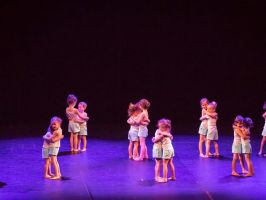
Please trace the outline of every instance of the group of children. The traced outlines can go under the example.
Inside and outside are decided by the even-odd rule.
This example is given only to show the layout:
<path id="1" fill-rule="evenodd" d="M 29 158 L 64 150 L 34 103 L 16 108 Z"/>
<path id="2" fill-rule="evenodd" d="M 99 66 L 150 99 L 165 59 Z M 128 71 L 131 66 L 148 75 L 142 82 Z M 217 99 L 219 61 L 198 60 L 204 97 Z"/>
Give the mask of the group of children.
<path id="1" fill-rule="evenodd" d="M 148 135 L 148 131 L 147 127 L 150 121 L 149 119 L 148 110 L 150 106 L 150 101 L 143 99 L 135 104 L 131 103 L 129 104 L 128 113 L 129 118 L 126 123 L 130 124 L 130 129 L 128 133 L 129 144 L 128 149 L 129 158 L 137 161 L 141 161 L 148 158 L 147 146 L 145 141 Z M 160 182 L 167 182 L 168 180 L 167 176 L 168 172 L 168 165 L 169 163 L 172 175 L 170 179 L 175 181 L 175 170 L 174 165 L 172 160 L 174 155 L 174 149 L 171 141 L 173 137 L 170 132 L 171 130 L 171 121 L 167 119 L 162 119 L 158 121 L 158 129 L 155 133 L 155 138 L 154 136 L 152 140 L 154 144 L 153 149 L 153 157 L 156 163 L 155 166 L 155 181 Z M 160 176 L 161 162 L 163 163 L 163 177 Z M 138 149 L 140 143 L 140 155 Z"/>
<path id="2" fill-rule="evenodd" d="M 233 124 L 234 138 L 232 148 L 233 157 L 232 164 L 232 176 L 240 176 L 240 174 L 236 172 L 236 163 L 239 158 L 242 172 L 245 176 L 253 176 L 254 172 L 250 156 L 252 151 L 250 140 L 250 130 L 253 126 L 253 121 L 249 118 L 244 118 L 239 114 L 235 119 Z M 207 98 L 203 98 L 200 102 L 201 107 L 202 111 L 201 118 L 200 117 L 201 122 L 199 130 L 199 151 L 200 157 L 208 158 L 214 154 L 210 154 L 210 143 L 213 142 L 215 150 L 214 157 L 219 157 L 218 138 L 218 132 L 216 124 L 218 117 L 216 110 L 217 106 L 217 102 L 209 102 Z M 243 160 L 242 155 L 244 155 L 245 160 L 248 167 L 248 171 L 245 169 Z M 206 142 L 206 155 L 203 154 L 203 143 Z M 260 153 L 262 152 L 263 145 L 265 141 L 263 137 L 262 143 L 262 147 Z M 262 116 L 266 117 L 266 113 Z M 266 124 L 265 126 L 265 135 L 266 131 Z"/>
<path id="3" fill-rule="evenodd" d="M 67 102 L 68 106 L 66 109 L 66 115 L 69 121 L 68 127 L 68 131 L 70 134 L 70 142 L 71 152 L 86 151 L 87 141 L 86 142 L 87 130 L 87 126 L 86 122 L 90 119 L 85 111 L 88 105 L 84 102 L 79 102 L 77 110 L 75 107 L 78 101 L 75 95 L 70 94 L 67 98 Z M 48 179 L 56 180 L 61 178 L 60 167 L 57 158 L 60 146 L 60 140 L 63 139 L 62 128 L 61 130 L 62 119 L 55 116 L 50 120 L 50 124 L 47 132 L 43 137 L 44 141 L 42 151 L 42 157 L 45 161 L 44 168 L 44 177 Z M 54 174 L 52 173 L 51 166 L 53 166 L 54 170 Z M 83 142 L 83 147 L 81 150 L 81 142 Z"/>

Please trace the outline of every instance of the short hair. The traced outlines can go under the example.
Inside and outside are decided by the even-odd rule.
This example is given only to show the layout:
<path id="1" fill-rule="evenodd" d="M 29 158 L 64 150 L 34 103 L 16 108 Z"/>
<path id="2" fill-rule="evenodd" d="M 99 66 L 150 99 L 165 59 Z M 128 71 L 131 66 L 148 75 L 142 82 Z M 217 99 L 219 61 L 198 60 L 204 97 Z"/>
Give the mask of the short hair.
<path id="1" fill-rule="evenodd" d="M 77 97 L 73 94 L 69 94 L 67 98 L 67 104 L 70 105 L 78 101 Z"/>
<path id="2" fill-rule="evenodd" d="M 202 98 L 200 101 L 200 105 L 201 105 L 205 102 L 209 103 L 209 100 L 206 98 Z"/>
<path id="3" fill-rule="evenodd" d="M 80 102 L 79 105 L 83 106 L 86 110 L 87 107 L 87 103 L 83 102 Z"/>
<path id="4" fill-rule="evenodd" d="M 237 122 L 243 123 L 244 119 L 244 117 L 240 115 L 237 115 L 234 121 L 234 123 L 239 123 Z"/>
<path id="5" fill-rule="evenodd" d="M 55 116 L 51 118 L 50 123 L 51 124 L 55 122 L 58 122 L 61 126 L 62 122 L 62 119 L 59 117 Z"/>
<path id="6" fill-rule="evenodd" d="M 254 124 L 251 118 L 247 117 L 246 117 L 243 122 L 243 125 L 247 128 L 253 128 Z"/>
<path id="7" fill-rule="evenodd" d="M 142 111 L 142 110 L 138 104 L 136 104 L 130 103 L 128 109 L 128 115 L 129 117 L 133 115 L 136 111 Z"/>
<path id="8" fill-rule="evenodd" d="M 171 120 L 165 118 L 161 118 L 163 119 L 158 120 L 157 125 L 158 128 L 160 124 L 163 124 L 165 127 L 170 129 L 170 131 L 172 126 L 171 125 Z"/>
<path id="9" fill-rule="evenodd" d="M 138 103 L 141 107 L 147 110 L 147 108 L 148 110 L 150 106 L 150 102 L 146 99 L 141 99 Z"/>
<path id="10" fill-rule="evenodd" d="M 213 107 L 215 110 L 217 106 L 217 103 L 216 102 L 212 102 L 208 104 L 208 107 Z"/>

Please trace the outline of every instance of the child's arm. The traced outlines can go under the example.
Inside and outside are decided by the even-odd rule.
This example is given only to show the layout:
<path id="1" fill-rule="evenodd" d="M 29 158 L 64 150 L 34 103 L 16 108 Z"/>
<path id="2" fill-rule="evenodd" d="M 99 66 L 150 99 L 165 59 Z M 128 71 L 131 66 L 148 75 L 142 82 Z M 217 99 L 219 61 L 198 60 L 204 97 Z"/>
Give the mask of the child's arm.
<path id="1" fill-rule="evenodd" d="M 266 112 L 263 112 L 265 113 L 261 116 L 264 118 L 266 118 Z"/>
<path id="2" fill-rule="evenodd" d="M 52 138 L 52 134 L 48 132 L 49 133 L 46 133 L 43 137 L 44 140 L 50 140 Z"/>
<path id="3" fill-rule="evenodd" d="M 59 133 L 56 133 L 56 134 L 52 136 L 51 141 L 52 143 L 53 141 L 53 143 L 58 141 L 64 138 L 64 135 Z"/>
<path id="4" fill-rule="evenodd" d="M 206 111 L 206 115 L 207 115 L 213 118 L 217 118 L 218 116 L 218 114 L 216 112 L 212 113 Z"/>
<path id="5" fill-rule="evenodd" d="M 86 121 L 90 120 L 89 119 L 89 116 L 88 118 L 87 113 L 84 112 L 84 114 L 81 114 L 76 108 L 74 111 L 75 115 L 76 114 L 82 119 Z"/>
<path id="6" fill-rule="evenodd" d="M 200 117 L 200 121 L 206 120 L 210 117 L 207 115 L 202 115 L 204 116 Z"/>
<path id="7" fill-rule="evenodd" d="M 237 127 L 237 128 L 234 129 L 234 130 L 240 137 L 244 139 L 248 139 L 249 137 L 250 136 L 246 135 L 242 129 L 242 128 Z"/>
<path id="8" fill-rule="evenodd" d="M 152 138 L 152 142 L 155 143 L 156 143 L 162 139 L 163 137 L 163 135 L 159 135 L 157 136 Z"/>
<path id="9" fill-rule="evenodd" d="M 136 125 L 135 119 L 134 121 L 132 117 L 130 117 L 127 121 L 128 124 L 132 125 Z"/>

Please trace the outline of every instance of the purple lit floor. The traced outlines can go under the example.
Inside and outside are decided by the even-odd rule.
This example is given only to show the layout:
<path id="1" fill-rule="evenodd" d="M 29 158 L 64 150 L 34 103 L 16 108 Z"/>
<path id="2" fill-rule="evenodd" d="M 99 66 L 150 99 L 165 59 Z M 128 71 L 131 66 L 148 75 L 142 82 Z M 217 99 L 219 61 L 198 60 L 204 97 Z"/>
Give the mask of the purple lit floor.
<path id="1" fill-rule="evenodd" d="M 232 138 L 228 136 L 223 138 L 219 141 L 221 153 L 223 157 L 219 159 L 202 159 L 198 157 L 197 147 L 198 137 L 194 136 L 175 136 L 173 144 L 176 152 L 174 162 L 176 169 L 177 181 L 164 184 L 155 183 L 153 179 L 154 175 L 154 161 L 151 159 L 144 162 L 135 162 L 127 159 L 127 141 L 117 141 L 88 139 L 89 147 L 87 152 L 74 155 L 69 154 L 69 143 L 66 137 L 62 142 L 61 154 L 58 158 L 64 179 L 59 181 L 44 180 L 42 176 L 43 162 L 41 158 L 41 148 L 42 142 L 41 138 L 30 138 L 6 140 L 0 140 L 0 166 L 1 170 L 0 177 L 0 199 L 50 199 L 145 199 L 162 199 L 162 197 L 169 197 L 166 199 L 187 199 L 191 200 L 196 199 L 249 199 L 266 199 L 266 158 L 256 156 L 259 142 L 259 138 L 252 141 L 254 152 L 252 158 L 255 170 L 255 176 L 251 178 L 237 178 L 230 176 L 231 170 L 231 148 Z M 151 155 L 152 145 L 149 138 L 148 142 L 149 154 Z"/>

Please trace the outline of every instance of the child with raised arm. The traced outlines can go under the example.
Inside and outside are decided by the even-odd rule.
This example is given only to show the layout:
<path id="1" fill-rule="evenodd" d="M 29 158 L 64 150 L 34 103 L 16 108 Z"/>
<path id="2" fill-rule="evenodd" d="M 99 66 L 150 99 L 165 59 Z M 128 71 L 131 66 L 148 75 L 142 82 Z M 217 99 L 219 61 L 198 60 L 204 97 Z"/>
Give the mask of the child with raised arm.
<path id="1" fill-rule="evenodd" d="M 207 123 L 207 119 L 205 118 L 204 117 L 201 121 L 201 123 L 199 129 L 199 142 L 198 146 L 199 150 L 199 156 L 201 157 L 205 157 L 205 155 L 203 153 L 203 143 L 205 143 L 206 139 L 207 132 L 208 130 Z M 209 103 L 208 99 L 206 98 L 202 98 L 200 102 L 201 108 L 202 109 L 201 112 L 201 117 L 205 116 L 207 111 L 207 107 Z"/>
<path id="2" fill-rule="evenodd" d="M 207 110 L 206 115 L 205 115 L 200 119 L 207 119 L 207 125 L 208 129 L 207 134 L 206 151 L 206 156 L 204 157 L 210 157 L 210 146 L 211 142 L 213 142 L 215 150 L 215 156 L 218 157 L 219 157 L 218 139 L 218 132 L 216 122 L 217 124 L 218 115 L 216 112 L 217 104 L 216 102 L 212 102 L 207 106 Z"/>
<path id="3" fill-rule="evenodd" d="M 240 174 L 236 172 L 236 163 L 239 158 L 241 168 L 243 174 L 247 173 L 246 169 L 245 169 L 242 157 L 242 151 L 241 138 L 245 138 L 245 137 L 244 133 L 243 135 L 241 129 L 243 125 L 244 118 L 240 115 L 238 115 L 235 119 L 233 125 L 234 134 L 234 138 L 232 148 L 233 157 L 232 162 L 232 176 L 240 176 Z"/>
<path id="4" fill-rule="evenodd" d="M 251 161 L 251 157 L 252 149 L 250 142 L 250 130 L 253 126 L 253 122 L 250 118 L 246 117 L 243 122 L 243 128 L 241 130 L 243 134 L 246 137 L 242 138 L 241 137 L 242 151 L 243 155 L 244 153 L 246 164 L 247 162 L 248 169 L 248 173 L 244 175 L 247 177 L 253 176 L 254 175 L 254 171 L 253 166 Z"/>
<path id="5" fill-rule="evenodd" d="M 168 164 L 170 165 L 171 177 L 170 176 L 169 180 L 176 180 L 175 173 L 175 168 L 173 163 L 174 151 L 171 140 L 173 139 L 173 137 L 170 132 L 171 130 L 171 121 L 167 119 L 162 119 L 158 121 L 158 126 L 159 128 L 157 133 L 158 135 L 158 137 L 154 138 L 153 141 L 155 143 L 161 140 L 162 144 L 162 148 L 163 152 L 162 151 L 163 167 L 163 178 L 161 179 L 159 175 L 159 173 L 160 169 L 158 169 L 159 165 L 157 165 L 157 168 L 155 168 L 155 175 L 157 179 L 158 182 L 167 182 L 168 180 Z M 155 163 L 158 164 L 157 162 Z"/>
<path id="6" fill-rule="evenodd" d="M 47 148 L 48 145 L 48 152 L 46 148 L 43 152 L 43 156 L 45 159 L 45 163 L 44 172 L 45 178 L 55 179 L 59 179 L 61 178 L 61 174 L 59 164 L 57 158 L 60 146 L 60 140 L 64 137 L 62 133 L 61 125 L 62 121 L 61 118 L 57 117 L 53 117 L 50 121 L 50 125 L 48 129 L 48 131 L 43 137 L 45 141 L 44 143 Z M 53 176 L 51 173 L 50 162 L 51 162 L 54 168 L 55 175 Z M 48 157 L 47 159 L 47 155 L 48 153 Z"/>
<path id="7" fill-rule="evenodd" d="M 262 141 L 261 139 L 260 149 L 258 155 L 261 156 L 263 152 L 264 145 L 266 141 L 266 102 L 264 102 L 263 108 L 264 112 L 262 116 L 265 120 L 264 126 L 261 136 L 262 134 Z"/>
<path id="8" fill-rule="evenodd" d="M 82 116 L 82 118 L 78 117 L 77 121 L 80 123 L 80 132 L 78 134 L 78 150 L 83 152 L 86 151 L 87 146 L 87 142 L 86 138 L 87 134 L 87 122 L 89 118 L 87 115 L 87 113 L 85 111 L 87 107 L 87 104 L 85 102 L 81 102 L 78 104 L 78 108 L 79 116 Z M 83 141 L 83 147 L 81 150 L 81 141 Z"/>
<path id="9" fill-rule="evenodd" d="M 144 159 L 148 159 L 148 153 L 146 143 L 146 139 L 148 135 L 148 129 L 147 127 L 150 122 L 148 112 L 149 106 L 150 108 L 150 103 L 149 101 L 145 99 L 141 99 L 138 103 L 139 106 L 142 110 L 142 112 L 139 119 L 138 120 L 140 123 L 139 128 L 138 135 L 140 142 L 140 155 L 138 159 L 136 159 L 141 161 Z"/>
<path id="10" fill-rule="evenodd" d="M 129 159 L 134 159 L 134 160 L 138 159 L 139 155 L 138 152 L 139 140 L 138 136 L 139 128 L 139 122 L 138 120 L 140 115 L 142 111 L 140 107 L 136 104 L 134 104 L 130 103 L 128 109 L 128 113 L 129 119 L 128 117 L 127 123 L 130 124 L 130 129 L 128 133 L 128 138 L 129 142 L 128 151 Z M 132 152 L 133 150 L 133 154 Z"/>

